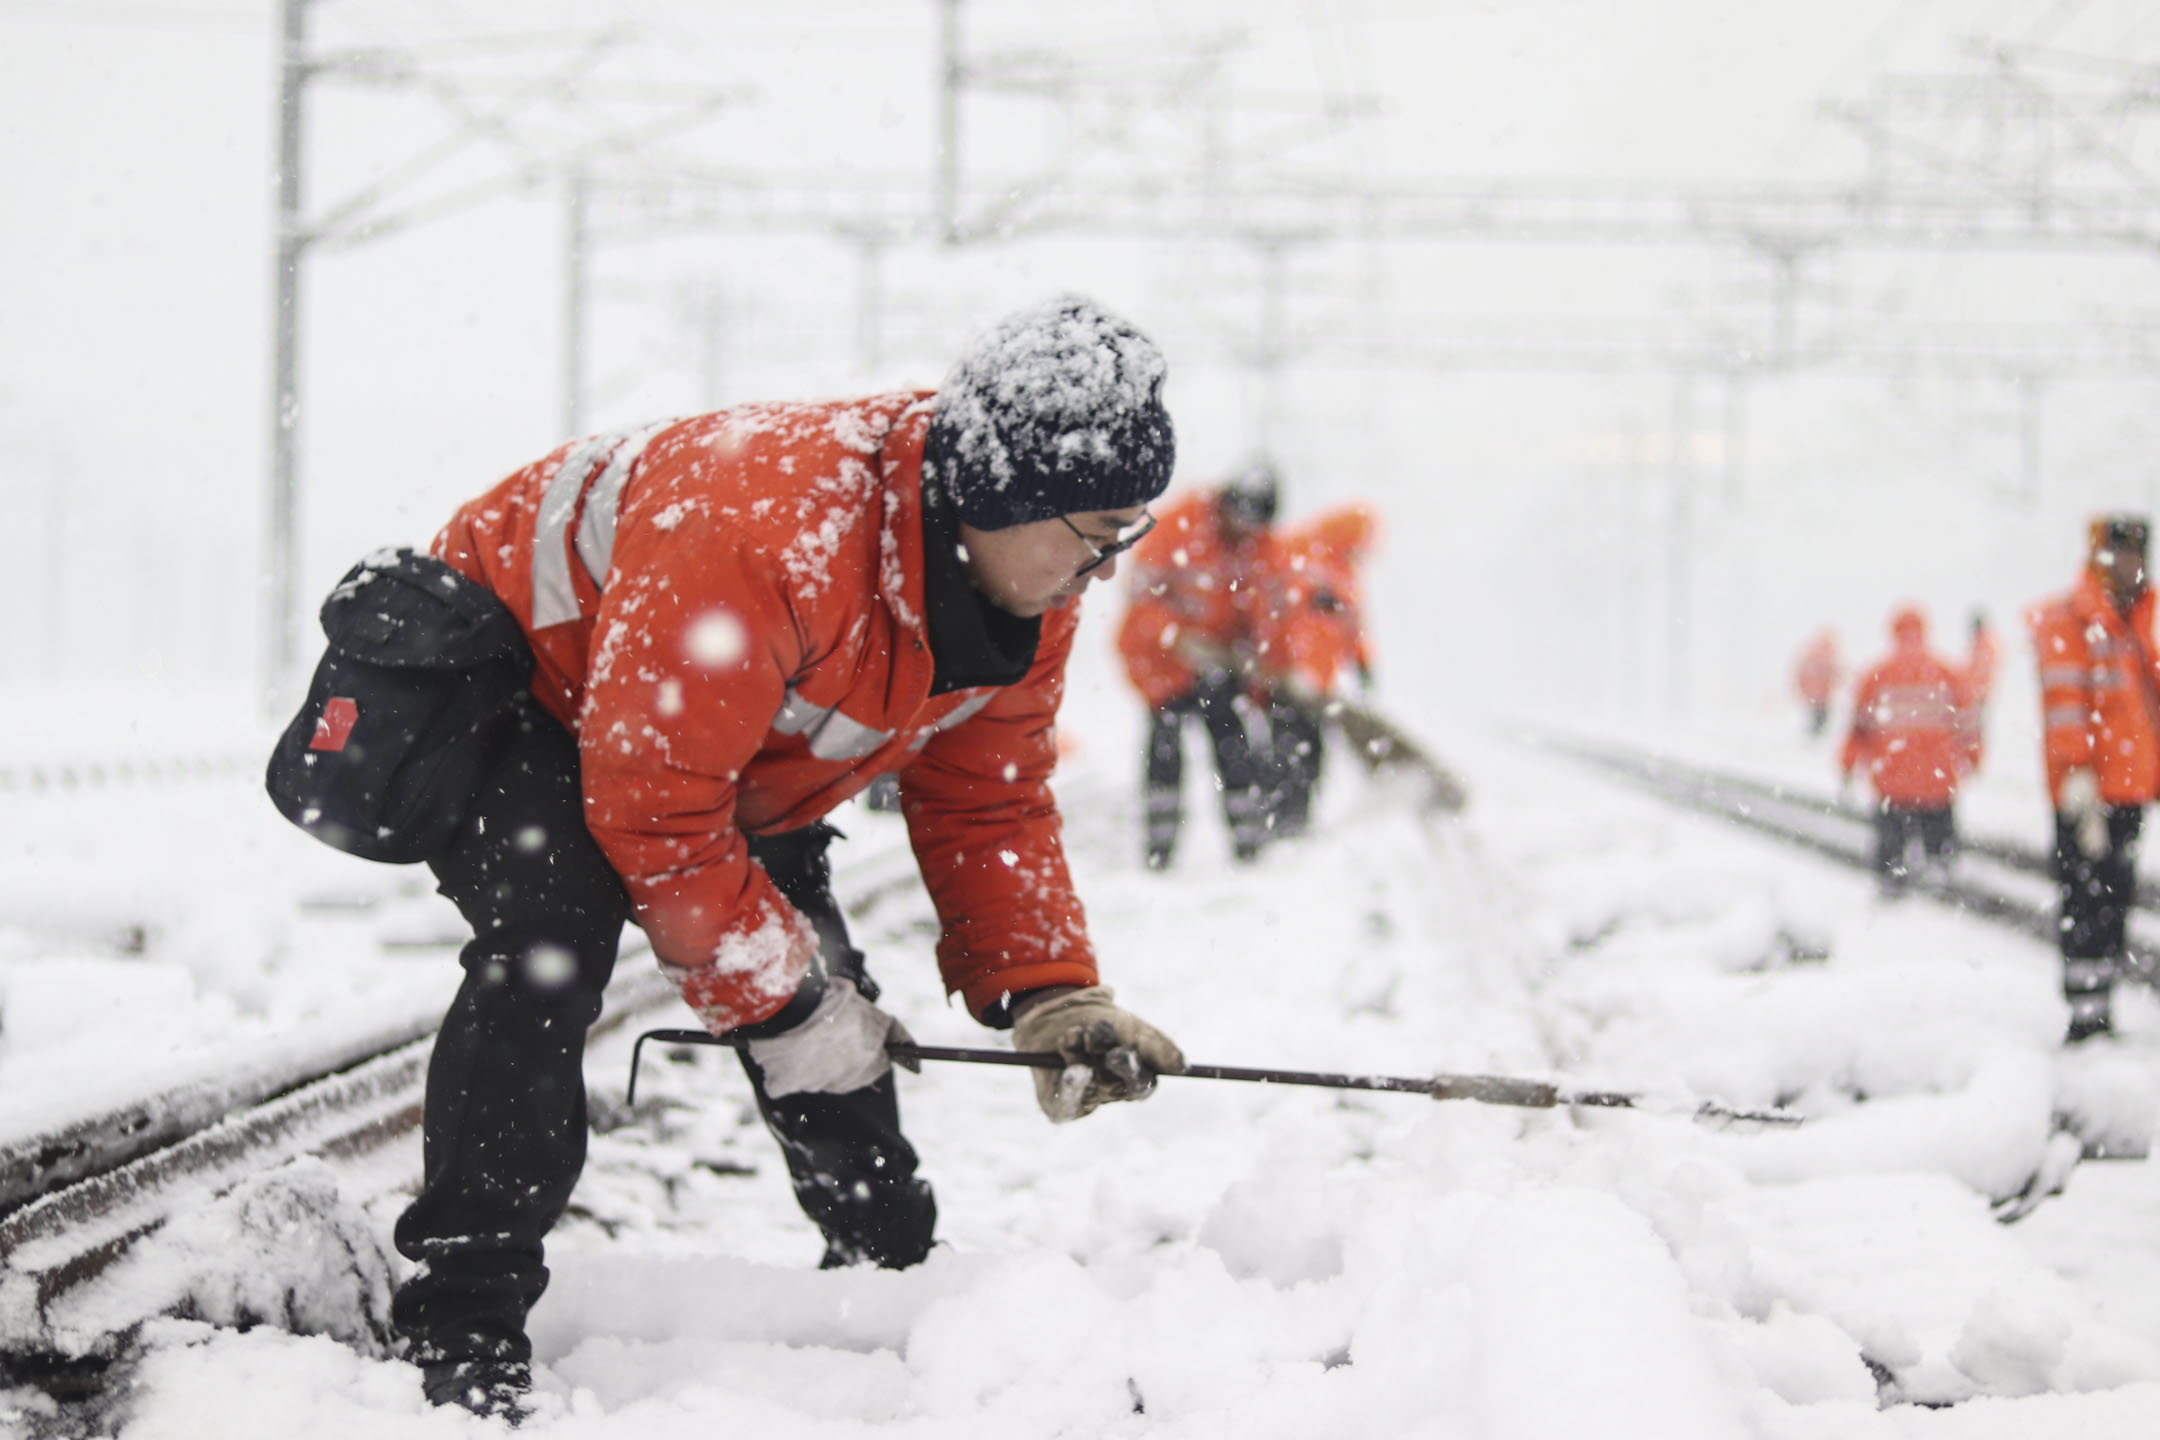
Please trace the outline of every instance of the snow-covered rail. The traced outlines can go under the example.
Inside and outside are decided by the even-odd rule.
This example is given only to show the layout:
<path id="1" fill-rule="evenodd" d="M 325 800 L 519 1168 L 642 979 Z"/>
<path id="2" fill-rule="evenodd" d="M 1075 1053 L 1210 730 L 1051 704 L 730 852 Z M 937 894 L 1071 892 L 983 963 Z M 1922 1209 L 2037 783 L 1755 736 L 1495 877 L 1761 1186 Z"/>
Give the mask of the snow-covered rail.
<path id="1" fill-rule="evenodd" d="M 1748 797 L 1816 815 L 1872 825 L 1872 810 L 1853 802 L 1788 787 L 1763 778 L 1693 765 L 1682 765 L 1668 758 L 1602 747 L 1586 747 L 1563 743 L 1562 747 L 1587 758 L 1639 766 L 1659 775 L 1684 774 L 1719 793 Z M 1960 854 L 1983 858 L 2022 873 L 2053 880 L 2052 859 L 2044 850 L 1999 837 L 1961 832 L 1957 842 Z M 2160 913 L 2160 885 L 2142 878 L 2136 883 L 2135 902 L 2139 908 Z"/>
<path id="2" fill-rule="evenodd" d="M 0 794 L 18 792 L 69 791 L 205 781 L 260 773 L 261 756 L 214 755 L 148 755 L 144 756 L 64 760 L 0 766 Z"/>
<path id="3" fill-rule="evenodd" d="M 232 1067 L 238 1078 L 165 1103 L 144 1096 L 43 1140 L 62 1160 L 40 1157 L 38 1136 L 6 1147 L 12 1182 L 35 1184 L 70 1170 L 68 1182 L 52 1186 L 0 1217 L 0 1363 L 102 1355 L 118 1335 L 151 1316 L 105 1302 L 68 1310 L 69 1296 L 111 1268 L 134 1243 L 160 1229 L 182 1204 L 195 1202 L 300 1156 L 315 1156 L 336 1165 L 354 1164 L 418 1129 L 433 1020 L 413 1034 L 394 1029 L 378 1033 L 375 1044 L 322 1049 L 308 1062 L 287 1055 Z M 657 1009 L 676 992 L 655 972 L 639 968 L 617 979 L 592 1034 L 601 1036 Z M 259 1099 L 242 1100 L 250 1091 L 269 1091 Z"/>
<path id="4" fill-rule="evenodd" d="M 98 1296 L 96 1280 L 179 1212 L 299 1157 L 315 1156 L 348 1173 L 418 1129 L 427 1061 L 440 1011 L 439 1001 L 354 1022 L 328 1022 L 251 1053 L 156 1073 L 138 1094 L 23 1135 L 0 1137 L 0 1375 L 51 1375 L 85 1359 L 93 1366 L 114 1351 L 127 1331 L 152 1315 Z M 853 856 L 835 877 L 837 898 L 854 914 L 917 878 L 912 854 L 898 834 Z M 672 986 L 636 957 L 650 952 L 633 930 L 593 1038 L 661 1011 L 676 996 Z"/>
<path id="5" fill-rule="evenodd" d="M 1789 790 L 1768 781 L 1701 767 L 1663 756 L 1613 746 L 1547 737 L 1545 747 L 1593 765 L 1672 802 L 1808 850 L 1830 860 L 1861 869 L 1874 867 L 1871 814 L 1861 807 Z M 2058 920 L 2053 904 L 2022 893 L 2005 876 L 1987 877 L 1990 864 L 2025 880 L 2051 875 L 2050 860 L 2038 851 L 1999 840 L 1960 837 L 1960 853 L 1966 862 L 1953 875 L 1916 878 L 1914 892 L 2054 944 Z M 2160 987 L 2160 953 L 2133 942 L 2127 957 L 2131 977 Z M 2140 909 L 2160 911 L 2160 891 L 2141 883 L 2136 899 Z"/>

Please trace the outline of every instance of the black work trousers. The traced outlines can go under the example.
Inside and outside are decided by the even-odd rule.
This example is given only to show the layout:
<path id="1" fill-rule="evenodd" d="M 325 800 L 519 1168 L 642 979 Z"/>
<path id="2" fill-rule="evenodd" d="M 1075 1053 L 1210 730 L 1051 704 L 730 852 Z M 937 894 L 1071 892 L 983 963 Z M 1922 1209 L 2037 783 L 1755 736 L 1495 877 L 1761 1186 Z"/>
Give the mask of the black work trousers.
<path id="1" fill-rule="evenodd" d="M 1312 801 L 1321 777 L 1325 752 L 1325 739 L 1320 705 L 1301 703 L 1280 695 L 1271 698 L 1268 711 L 1269 748 L 1264 804 L 1266 825 L 1272 839 L 1302 834 L 1309 828 Z"/>
<path id="2" fill-rule="evenodd" d="M 2140 805 L 2106 807 L 2107 850 L 2096 856 L 2087 856 L 2078 842 L 2076 822 L 2060 812 L 2056 818 L 2055 868 L 2061 888 L 2059 936 L 2063 968 L 2063 993 L 2070 1010 L 2073 1039 L 2109 1029 L 2113 980 L 2126 944 L 2126 919 L 2134 901 L 2137 862 L 2144 810 Z"/>
<path id="3" fill-rule="evenodd" d="M 1193 690 L 1152 711 L 1144 769 L 1145 857 L 1149 868 L 1160 869 L 1169 865 L 1182 827 L 1183 727 L 1187 716 L 1199 716 L 1211 741 L 1217 783 L 1236 856 L 1250 860 L 1268 838 L 1261 766 L 1237 703 L 1241 689 L 1228 671 L 1215 671 L 1201 677 Z"/>
<path id="4" fill-rule="evenodd" d="M 460 830 L 430 866 L 475 933 L 460 955 L 465 976 L 438 1035 L 427 1076 L 422 1189 L 395 1226 L 396 1246 L 418 1266 L 393 1300 L 393 1324 L 417 1362 L 530 1359 L 524 1317 L 548 1284 L 541 1242 L 566 1209 L 586 1156 L 585 1036 L 599 1013 L 630 905 L 622 884 L 584 825 L 576 743 L 558 723 L 527 699 L 506 727 Z M 916 1178 L 916 1156 L 901 1133 L 892 1076 L 851 1094 L 767 1097 L 759 1068 L 744 1057 L 761 1113 L 781 1144 L 799 1202 L 826 1236 L 828 1260 L 910 1264 L 928 1252 L 935 1211 L 928 1185 Z M 751 843 L 779 887 L 815 924 L 831 967 L 861 973 L 830 891 L 824 848 L 835 832 L 820 826 Z"/>
<path id="5" fill-rule="evenodd" d="M 1887 888 L 1901 889 L 1909 883 L 1912 870 L 1912 852 L 1916 846 L 1926 861 L 1945 866 L 1955 853 L 1955 834 L 1952 807 L 1911 807 L 1884 801 L 1879 804 L 1875 820 L 1876 837 L 1875 868 Z"/>

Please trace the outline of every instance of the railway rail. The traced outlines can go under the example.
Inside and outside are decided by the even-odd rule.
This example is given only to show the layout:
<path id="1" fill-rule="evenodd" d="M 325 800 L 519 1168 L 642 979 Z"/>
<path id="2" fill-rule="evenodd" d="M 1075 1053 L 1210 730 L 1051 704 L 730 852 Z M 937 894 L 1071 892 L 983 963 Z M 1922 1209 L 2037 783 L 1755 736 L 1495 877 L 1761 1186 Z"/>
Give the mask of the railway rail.
<path id="1" fill-rule="evenodd" d="M 1785 842 L 1851 868 L 1872 871 L 1874 838 L 1872 812 L 1860 806 L 1792 789 L 1767 780 L 1689 764 L 1668 757 L 1610 745 L 1548 737 L 1541 742 L 1545 749 L 1582 761 L 1678 805 Z M 1949 874 L 1915 876 L 1913 892 L 2054 944 L 2058 934 L 2058 914 L 2052 895 L 2052 859 L 2041 851 L 1997 838 L 1960 836 L 1958 862 Z M 2126 977 L 2160 989 L 2160 950 L 2133 940 L 2126 957 Z M 2160 916 L 2160 888 L 2141 880 L 2133 900 L 2138 910 Z"/>
<path id="2" fill-rule="evenodd" d="M 224 1060 L 195 1074 L 164 1074 L 151 1092 L 33 1133 L 0 1137 L 0 1384 L 40 1384 L 57 1394 L 95 1393 L 104 1364 L 123 1351 L 134 1328 L 151 1317 L 99 1302 L 95 1327 L 84 1329 L 76 1301 L 145 1237 L 156 1234 L 181 1208 L 304 1155 L 355 1168 L 418 1131 L 426 1066 L 439 1006 L 289 1037 L 280 1048 Z M 1548 739 L 1546 746 L 1679 803 L 1857 867 L 1870 863 L 1866 812 L 1751 779 L 1606 746 Z M 835 875 L 837 899 L 856 918 L 916 880 L 912 853 L 897 834 L 861 847 Z M 2053 938 L 2053 914 L 2046 906 L 1962 875 L 1926 890 L 1940 900 L 2044 938 Z M 665 1008 L 675 991 L 647 966 L 622 965 L 595 1037 Z M 2045 857 L 2006 846 L 1973 841 L 1965 849 L 2028 878 L 2046 873 Z M 2152 956 L 2138 956 L 2139 977 L 2151 982 L 2156 972 Z M 2160 911 L 2160 895 L 2146 889 L 2139 901 Z M 624 960 L 644 947 L 634 935 Z"/>
<path id="3" fill-rule="evenodd" d="M 150 1313 L 138 1314 L 95 1282 L 181 1211 L 301 1156 L 323 1158 L 346 1176 L 364 1176 L 392 1145 L 418 1136 L 427 1063 L 442 1005 L 436 997 L 354 1020 L 328 1020 L 250 1052 L 146 1074 L 140 1093 L 23 1133 L 0 1136 L 0 1385 L 35 1384 L 66 1400 L 96 1393 L 106 1367 Z M 835 897 L 857 919 L 918 879 L 912 853 L 897 830 L 890 836 L 869 835 L 835 872 Z M 646 962 L 650 947 L 636 930 L 630 931 L 593 1040 L 664 1012 L 677 991 Z M 391 896 L 352 895 L 301 904 L 304 911 L 363 912 Z M 386 932 L 377 939 L 385 951 L 456 942 Z"/>

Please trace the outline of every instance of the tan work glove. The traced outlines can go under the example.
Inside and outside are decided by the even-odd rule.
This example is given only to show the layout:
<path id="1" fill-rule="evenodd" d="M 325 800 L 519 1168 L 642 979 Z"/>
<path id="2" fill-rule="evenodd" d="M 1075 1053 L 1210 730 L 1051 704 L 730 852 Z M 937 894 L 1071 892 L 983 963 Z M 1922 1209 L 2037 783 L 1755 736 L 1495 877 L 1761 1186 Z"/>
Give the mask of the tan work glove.
<path id="1" fill-rule="evenodd" d="M 2058 809 L 2073 825 L 2073 834 L 2079 849 L 2087 860 L 2096 860 L 2104 856 L 2109 848 L 2107 816 L 2100 794 L 2096 771 L 2088 767 L 2077 767 L 2065 773 L 2058 792 Z"/>
<path id="2" fill-rule="evenodd" d="M 1142 1099 L 1153 1091 L 1158 1073 L 1180 1073 L 1187 1064 L 1179 1048 L 1156 1028 L 1114 1004 L 1114 991 L 1100 986 L 1075 989 L 1024 1003 L 1014 1022 L 1014 1042 L 1020 1052 L 1055 1052 L 1067 1062 L 1063 1070 L 1037 1069 L 1033 1071 L 1039 1105 L 1054 1123 L 1064 1123 L 1086 1115 L 1105 1102 Z"/>

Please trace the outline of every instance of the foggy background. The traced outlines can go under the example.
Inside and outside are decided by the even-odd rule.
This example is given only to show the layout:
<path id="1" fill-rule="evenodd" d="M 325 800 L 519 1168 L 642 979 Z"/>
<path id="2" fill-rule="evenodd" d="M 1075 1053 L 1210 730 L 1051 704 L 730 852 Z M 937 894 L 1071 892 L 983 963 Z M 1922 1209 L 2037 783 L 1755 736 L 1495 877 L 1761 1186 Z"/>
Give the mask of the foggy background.
<path id="1" fill-rule="evenodd" d="M 1131 316 L 1166 349 L 1184 485 L 1267 450 L 1285 474 L 1287 516 L 1362 497 L 1386 517 L 1370 600 L 1387 709 L 1692 720 L 1781 707 L 1794 650 L 1818 625 L 1836 626 L 1849 663 L 1876 652 L 1892 602 L 1920 600 L 1951 649 L 1976 606 L 2010 639 L 2008 676 L 2029 687 L 2019 611 L 2073 577 L 2088 512 L 2151 505 L 2160 491 L 2160 192 L 2150 162 L 2160 8 L 2117 0 L 1189 0 L 799 0 L 784 6 L 669 0 L 309 0 L 302 118 L 293 596 L 298 658 L 276 663 L 270 441 L 281 16 L 274 0 L 0 0 L 0 498 L 8 524 L 0 687 L 199 685 L 288 704 L 320 644 L 312 610 L 342 569 L 377 544 L 425 544 L 456 504 L 573 434 L 741 401 L 934 385 L 967 336 L 1014 305 L 1078 289 Z"/>

